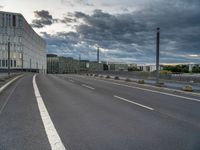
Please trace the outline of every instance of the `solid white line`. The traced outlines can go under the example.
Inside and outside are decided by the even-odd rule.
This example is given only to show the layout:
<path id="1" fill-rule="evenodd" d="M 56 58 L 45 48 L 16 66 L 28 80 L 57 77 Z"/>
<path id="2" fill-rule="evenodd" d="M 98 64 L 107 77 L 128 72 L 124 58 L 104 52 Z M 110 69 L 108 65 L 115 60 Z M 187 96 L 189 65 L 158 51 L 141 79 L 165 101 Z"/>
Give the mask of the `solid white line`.
<path id="1" fill-rule="evenodd" d="M 24 75 L 20 75 L 11 80 L 1 87 L 0 88 L 0 93 L 4 91 L 2 90 L 4 90 L 11 84 L 19 78 L 23 76 Z"/>
<path id="2" fill-rule="evenodd" d="M 93 90 L 96 89 L 92 87 L 84 84 L 82 84 L 82 86 Z"/>
<path id="3" fill-rule="evenodd" d="M 33 80 L 33 85 L 35 96 L 37 100 L 38 105 L 40 113 L 43 123 L 48 139 L 52 150 L 66 150 L 66 149 L 59 136 L 51 119 L 44 103 L 39 91 L 36 81 L 36 75 L 34 75 Z"/>
<path id="4" fill-rule="evenodd" d="M 9 94 L 4 103 L 2 107 L 1 109 L 0 107 L 0 116 L 7 105 L 11 96 L 12 96 L 14 92 L 18 86 L 20 82 L 18 82 Z"/>
<path id="5" fill-rule="evenodd" d="M 200 99 L 193 98 L 177 95 L 168 93 L 156 91 L 148 89 L 147 89 L 136 87 L 131 86 L 122 84 L 114 83 L 112 83 L 120 86 L 124 86 L 127 87 L 141 90 L 150 92 L 164 95 L 175 97 L 189 100 L 193 101 L 200 102 Z"/>
<path id="6" fill-rule="evenodd" d="M 130 86 L 128 85 L 116 83 L 108 81 L 103 80 L 93 79 L 94 80 L 101 81 L 117 85 L 131 88 L 136 89 L 137 89 L 150 92 L 164 95 L 175 97 L 184 99 L 192 101 L 200 102 L 200 99 L 193 98 L 189 97 L 182 96 L 173 94 L 162 92 L 157 91 L 143 88 Z M 82 78 L 84 78 L 83 76 Z"/>
<path id="7" fill-rule="evenodd" d="M 147 109 L 150 110 L 152 110 L 153 112 L 154 109 L 150 107 L 137 103 L 124 98 L 114 95 L 115 98 L 128 102 L 136 105 Z"/>

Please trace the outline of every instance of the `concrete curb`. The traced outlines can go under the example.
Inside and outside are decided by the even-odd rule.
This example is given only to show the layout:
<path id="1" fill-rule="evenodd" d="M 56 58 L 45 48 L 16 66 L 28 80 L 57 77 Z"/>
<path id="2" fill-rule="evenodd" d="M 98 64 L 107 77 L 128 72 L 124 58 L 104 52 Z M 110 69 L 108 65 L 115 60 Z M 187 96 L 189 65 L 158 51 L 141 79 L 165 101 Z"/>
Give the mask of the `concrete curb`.
<path id="1" fill-rule="evenodd" d="M 185 94 L 193 96 L 200 96 L 200 93 L 190 92 L 188 92 L 180 90 L 174 89 L 163 87 L 159 87 L 146 84 L 139 84 L 132 81 L 133 82 L 128 82 L 130 83 L 134 85 L 135 85 L 145 88 L 154 88 L 154 90 L 159 90 L 157 91 L 164 90 L 162 91 L 174 92 L 172 93 L 176 92 L 181 94 Z M 106 79 L 98 78 L 101 80 L 107 80 L 114 81 L 120 83 L 118 82 L 125 83 L 126 83 L 126 81 L 120 80 L 117 81 L 115 80 L 111 77 L 110 79 Z"/>
<path id="2" fill-rule="evenodd" d="M 5 84 L 1 87 L 0 88 L 0 94 L 10 85 L 18 79 L 22 77 L 23 76 L 25 75 L 20 75 L 16 77 L 11 80 Z"/>

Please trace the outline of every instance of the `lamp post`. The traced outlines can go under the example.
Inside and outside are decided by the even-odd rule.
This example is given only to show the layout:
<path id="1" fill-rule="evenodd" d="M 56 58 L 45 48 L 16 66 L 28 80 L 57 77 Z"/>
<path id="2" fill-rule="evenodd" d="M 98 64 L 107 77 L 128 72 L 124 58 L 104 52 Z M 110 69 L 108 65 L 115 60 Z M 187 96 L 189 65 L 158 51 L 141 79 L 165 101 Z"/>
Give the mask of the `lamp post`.
<path id="1" fill-rule="evenodd" d="M 10 39 L 8 37 L 8 55 L 7 62 L 8 72 L 8 76 L 10 76 Z"/>
<path id="2" fill-rule="evenodd" d="M 156 84 L 159 84 L 159 62 L 160 48 L 160 29 L 158 26 L 157 31 L 156 46 Z"/>
<path id="3" fill-rule="evenodd" d="M 100 72 L 100 57 L 99 59 L 100 55 L 100 50 L 98 45 L 97 50 L 97 61 L 98 73 Z"/>

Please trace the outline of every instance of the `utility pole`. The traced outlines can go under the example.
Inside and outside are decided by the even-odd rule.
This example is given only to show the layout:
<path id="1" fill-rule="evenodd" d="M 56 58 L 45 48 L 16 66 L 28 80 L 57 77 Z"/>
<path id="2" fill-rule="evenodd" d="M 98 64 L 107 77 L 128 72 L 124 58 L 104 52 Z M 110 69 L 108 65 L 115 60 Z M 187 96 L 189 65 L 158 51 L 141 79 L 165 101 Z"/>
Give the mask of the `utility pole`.
<path id="1" fill-rule="evenodd" d="M 99 56 L 100 50 L 99 52 L 99 47 L 97 47 L 97 63 L 99 63 Z"/>
<path id="2" fill-rule="evenodd" d="M 80 74 L 81 65 L 80 67 L 81 63 L 81 54 L 79 54 L 79 58 L 78 67 L 78 71 Z"/>
<path id="3" fill-rule="evenodd" d="M 8 39 L 8 57 L 7 61 L 8 69 L 8 76 L 10 76 L 10 39 Z"/>
<path id="4" fill-rule="evenodd" d="M 100 70 L 99 61 L 99 57 L 100 53 L 99 55 L 100 51 L 98 46 L 97 49 L 97 62 L 98 72 L 98 74 Z"/>
<path id="5" fill-rule="evenodd" d="M 157 30 L 157 34 L 156 45 L 156 84 L 159 84 L 159 62 L 160 48 L 160 29 L 158 26 Z"/>

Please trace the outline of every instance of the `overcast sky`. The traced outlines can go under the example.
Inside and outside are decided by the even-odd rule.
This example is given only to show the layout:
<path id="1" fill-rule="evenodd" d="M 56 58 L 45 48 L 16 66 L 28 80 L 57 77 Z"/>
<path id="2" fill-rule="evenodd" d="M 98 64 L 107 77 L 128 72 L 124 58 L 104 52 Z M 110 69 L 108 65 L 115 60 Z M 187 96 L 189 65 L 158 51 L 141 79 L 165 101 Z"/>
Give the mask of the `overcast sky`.
<path id="1" fill-rule="evenodd" d="M 0 10 L 5 11 L 17 12 L 22 14 L 32 26 L 37 33 L 42 36 L 47 42 L 48 53 L 52 53 L 64 56 L 78 58 L 80 53 L 82 59 L 96 60 L 96 47 L 99 46 L 101 51 L 101 60 L 110 61 L 144 64 L 151 64 L 155 62 L 155 49 L 156 28 L 161 27 L 161 63 L 200 63 L 200 0 L 47 0 L 0 0 Z"/>

